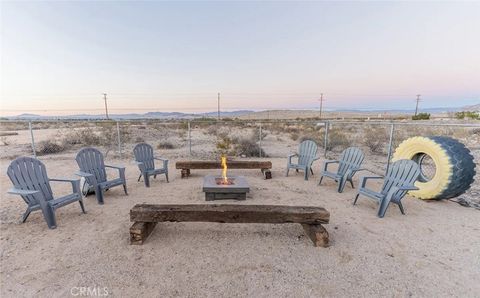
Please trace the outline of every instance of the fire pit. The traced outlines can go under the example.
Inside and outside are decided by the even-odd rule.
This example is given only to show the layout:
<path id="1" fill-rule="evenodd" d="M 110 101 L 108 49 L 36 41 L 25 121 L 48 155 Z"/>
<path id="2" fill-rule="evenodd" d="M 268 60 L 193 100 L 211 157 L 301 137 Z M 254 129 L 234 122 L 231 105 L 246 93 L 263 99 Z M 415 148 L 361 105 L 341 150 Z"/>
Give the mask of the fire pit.
<path id="1" fill-rule="evenodd" d="M 227 199 L 231 199 L 246 200 L 246 195 L 249 191 L 249 186 L 244 176 L 235 176 L 227 177 L 227 164 L 226 157 L 222 157 L 222 176 L 217 176 L 209 175 L 204 178 L 203 188 L 203 192 L 205 192 L 205 197 L 206 201 L 218 200 Z"/>
<path id="2" fill-rule="evenodd" d="M 249 191 L 249 186 L 244 176 L 238 176 L 228 177 L 228 183 L 224 182 L 223 178 L 217 176 L 209 175 L 204 177 L 203 190 L 205 193 L 205 197 L 206 201 L 229 199 L 246 200 L 246 195 Z"/>

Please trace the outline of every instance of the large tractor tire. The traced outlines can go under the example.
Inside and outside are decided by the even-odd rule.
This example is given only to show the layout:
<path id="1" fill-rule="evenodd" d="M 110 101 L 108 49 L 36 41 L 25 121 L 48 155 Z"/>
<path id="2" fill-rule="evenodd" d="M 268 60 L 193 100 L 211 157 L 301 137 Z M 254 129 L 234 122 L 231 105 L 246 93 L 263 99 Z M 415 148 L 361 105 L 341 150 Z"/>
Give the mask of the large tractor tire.
<path id="1" fill-rule="evenodd" d="M 434 136 L 430 137 L 412 137 L 402 142 L 397 148 L 394 153 L 393 160 L 406 159 L 410 159 L 416 161 L 422 170 L 419 178 L 415 185 L 420 189 L 408 192 L 413 196 L 422 199 L 448 199 L 462 194 L 469 189 L 474 180 L 475 172 L 475 163 L 469 149 L 455 139 L 449 137 L 439 136 Z"/>

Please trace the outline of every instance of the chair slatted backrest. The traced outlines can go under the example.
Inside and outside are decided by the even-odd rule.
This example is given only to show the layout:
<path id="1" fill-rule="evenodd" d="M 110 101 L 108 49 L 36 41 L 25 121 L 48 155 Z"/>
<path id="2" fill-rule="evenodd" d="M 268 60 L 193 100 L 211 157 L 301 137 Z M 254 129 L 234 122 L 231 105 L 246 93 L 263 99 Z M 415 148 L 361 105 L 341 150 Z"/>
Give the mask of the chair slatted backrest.
<path id="1" fill-rule="evenodd" d="M 23 190 L 33 190 L 40 191 L 41 194 L 26 195 L 22 195 L 22 197 L 26 203 L 30 206 L 38 204 L 38 200 L 34 197 L 41 195 L 48 201 L 53 199 L 53 194 L 49 182 L 45 165 L 37 159 L 29 157 L 20 157 L 12 161 L 7 170 L 7 174 L 15 188 Z"/>
<path id="2" fill-rule="evenodd" d="M 305 140 L 299 145 L 298 160 L 298 164 L 301 165 L 306 165 L 310 166 L 311 163 L 316 156 L 318 147 L 316 143 L 314 141 L 310 140 Z"/>
<path id="3" fill-rule="evenodd" d="M 91 147 L 87 147 L 81 149 L 76 156 L 76 161 L 81 171 L 91 174 L 95 176 L 98 183 L 107 181 L 107 177 L 105 167 L 103 155 L 99 150 Z M 91 185 L 93 185 L 93 181 L 91 177 L 86 177 L 87 182 Z"/>
<path id="4" fill-rule="evenodd" d="M 350 169 L 355 168 L 359 168 L 361 165 L 364 159 L 364 154 L 360 148 L 354 147 L 350 147 L 346 149 L 342 152 L 339 162 L 338 172 L 338 174 L 343 176 L 349 168 Z"/>
<path id="5" fill-rule="evenodd" d="M 381 193 L 386 195 L 392 187 L 413 186 L 418 177 L 420 173 L 420 168 L 418 164 L 414 161 L 405 159 L 401 159 L 391 164 L 385 177 L 384 182 Z M 407 191 L 403 190 L 398 190 L 393 196 L 394 199 L 403 197 Z"/>
<path id="6" fill-rule="evenodd" d="M 146 170 L 153 170 L 155 166 L 154 163 L 154 155 L 152 146 L 148 144 L 144 143 L 140 143 L 135 146 L 133 151 L 134 151 L 135 160 L 138 162 L 143 162 Z"/>

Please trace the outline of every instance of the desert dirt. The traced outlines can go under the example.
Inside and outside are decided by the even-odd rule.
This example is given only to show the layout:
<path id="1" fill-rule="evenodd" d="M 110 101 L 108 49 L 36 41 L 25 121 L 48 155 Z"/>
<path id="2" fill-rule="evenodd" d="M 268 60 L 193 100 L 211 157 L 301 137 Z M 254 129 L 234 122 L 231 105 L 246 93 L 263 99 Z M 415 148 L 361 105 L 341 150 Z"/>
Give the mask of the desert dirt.
<path id="1" fill-rule="evenodd" d="M 0 175 L 0 240 L 1 246 L 0 297 L 66 297 L 78 292 L 78 287 L 105 288 L 110 296 L 169 297 L 173 296 L 198 297 L 251 296 L 255 297 L 362 296 L 478 297 L 480 290 L 478 279 L 480 271 L 480 211 L 447 200 L 430 202 L 407 197 L 403 201 L 407 215 L 402 215 L 397 206 L 391 205 L 384 219 L 376 217 L 376 202 L 361 196 L 356 206 L 351 205 L 356 192 L 347 185 L 344 193 L 338 194 L 333 181 L 324 179 L 322 186 L 318 186 L 318 174 L 305 182 L 302 173 L 284 177 L 286 158 L 273 158 L 273 179 L 265 181 L 258 170 L 231 170 L 231 174 L 244 175 L 252 187 L 246 201 L 225 200 L 214 203 L 241 204 L 265 204 L 322 206 L 330 212 L 332 218 L 326 228 L 330 234 L 331 245 L 327 248 L 314 247 L 299 224 L 280 224 L 160 223 L 142 246 L 130 246 L 129 241 L 129 209 L 138 203 L 206 204 L 201 188 L 203 175 L 220 174 L 220 170 L 193 170 L 189 179 L 180 179 L 180 171 L 174 169 L 175 157 L 170 156 L 170 183 L 166 183 L 163 176 L 151 181 L 151 188 L 145 188 L 143 182 L 137 182 L 138 170 L 131 160 L 107 158 L 107 163 L 128 166 L 126 171 L 129 195 L 125 196 L 120 186 L 106 192 L 104 205 L 97 205 L 94 195 L 84 198 L 87 214 L 82 214 L 78 204 L 71 204 L 56 211 L 58 228 L 49 231 L 40 211 L 32 213 L 25 224 L 20 224 L 19 219 L 26 207 L 21 198 L 5 193 L 11 184 L 6 175 Z M 50 177 L 72 177 L 77 168 L 72 153 L 59 156 L 41 156 Z M 67 194 L 70 189 L 69 183 L 53 183 L 55 195 Z M 0 171 L 4 174 L 10 160 L 1 159 Z M 315 164 L 315 174 L 320 170 L 321 160 Z M 117 173 L 112 171 L 107 174 L 113 178 Z"/>

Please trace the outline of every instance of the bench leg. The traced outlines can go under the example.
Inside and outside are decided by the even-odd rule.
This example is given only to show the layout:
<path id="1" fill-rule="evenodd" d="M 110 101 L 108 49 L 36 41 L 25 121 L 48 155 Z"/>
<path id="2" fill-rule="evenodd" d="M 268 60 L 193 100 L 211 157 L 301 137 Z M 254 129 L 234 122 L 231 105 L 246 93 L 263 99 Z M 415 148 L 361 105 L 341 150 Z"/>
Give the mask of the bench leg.
<path id="1" fill-rule="evenodd" d="M 130 228 L 130 244 L 135 245 L 142 245 L 148 236 L 150 235 L 157 223 L 155 222 L 135 222 Z"/>
<path id="2" fill-rule="evenodd" d="M 181 178 L 188 178 L 190 175 L 190 169 L 182 169 L 181 172 Z"/>
<path id="3" fill-rule="evenodd" d="M 302 224 L 302 226 L 306 234 L 312 241 L 315 247 L 328 247 L 329 241 L 329 235 L 327 231 L 322 225 L 318 224 Z"/>
<path id="4" fill-rule="evenodd" d="M 265 179 L 272 179 L 272 175 L 270 170 L 268 169 L 261 169 L 262 174 L 263 174 Z"/>

